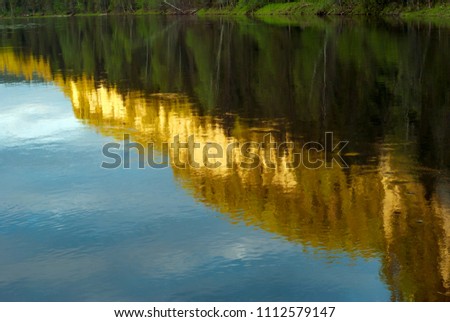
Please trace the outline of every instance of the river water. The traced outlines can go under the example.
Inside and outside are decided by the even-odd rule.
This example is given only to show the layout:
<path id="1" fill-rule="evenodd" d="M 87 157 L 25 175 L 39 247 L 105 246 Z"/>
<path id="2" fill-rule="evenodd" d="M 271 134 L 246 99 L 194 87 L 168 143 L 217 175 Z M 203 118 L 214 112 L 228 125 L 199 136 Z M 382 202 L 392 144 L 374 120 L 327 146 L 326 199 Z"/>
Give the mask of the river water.
<path id="1" fill-rule="evenodd" d="M 0 301 L 448 301 L 450 297 L 450 59 L 450 27 L 430 23 L 350 19 L 216 18 L 141 16 L 107 16 L 0 20 L 0 283 Z M 165 151 L 163 143 L 188 142 L 190 137 L 200 148 Z M 150 156 L 160 164 L 167 157 L 167 166 L 151 166 L 144 157 Z M 205 159 L 205 146 L 224 153 Z M 292 166 L 296 154 L 304 161 Z"/>

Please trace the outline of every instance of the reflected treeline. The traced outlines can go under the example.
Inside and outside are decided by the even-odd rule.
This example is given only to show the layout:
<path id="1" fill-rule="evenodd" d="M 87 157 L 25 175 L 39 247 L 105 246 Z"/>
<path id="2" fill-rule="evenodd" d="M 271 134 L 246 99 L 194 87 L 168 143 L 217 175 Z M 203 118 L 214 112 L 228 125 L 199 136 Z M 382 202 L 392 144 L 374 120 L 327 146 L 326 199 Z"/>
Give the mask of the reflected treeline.
<path id="1" fill-rule="evenodd" d="M 432 167 L 448 167 L 450 163 L 450 134 L 447 125 L 450 118 L 448 88 L 449 60 L 444 53 L 449 52 L 450 30 L 419 24 L 389 23 L 377 21 L 371 23 L 348 20 L 327 21 L 316 19 L 276 27 L 251 20 L 230 20 L 200 21 L 194 17 L 187 18 L 144 16 L 138 17 L 117 16 L 111 17 L 36 20 L 4 21 L 0 29 L 2 46 L 13 46 L 17 54 L 28 54 L 44 57 L 53 73 L 59 73 L 63 77 L 90 76 L 97 82 L 116 86 L 121 94 L 130 89 L 149 92 L 181 92 L 193 97 L 200 114 L 221 116 L 235 114 L 250 120 L 279 118 L 284 120 L 280 128 L 317 140 L 323 135 L 324 130 L 332 130 L 355 145 L 359 142 L 379 142 L 389 136 L 418 142 L 417 155 L 423 164 Z M 371 149 L 363 151 L 365 145 L 358 145 L 361 153 L 370 153 Z"/>
<path id="2" fill-rule="evenodd" d="M 241 169 L 173 168 L 176 177 L 197 199 L 227 215 L 232 221 L 245 222 L 304 245 L 306 249 L 326 249 L 330 254 L 344 251 L 353 256 L 382 259 L 382 276 L 391 289 L 393 300 L 448 300 L 450 295 L 450 184 L 439 170 L 449 165 L 449 119 L 448 69 L 449 30 L 438 30 L 429 26 L 379 23 L 363 24 L 353 21 L 313 21 L 303 24 L 276 27 L 248 20 L 199 22 L 195 19 L 178 20 L 171 17 L 109 17 L 105 18 L 52 20 L 32 30 L 2 28 L 2 46 L 12 48 L 0 50 L 0 67 L 6 73 L 31 79 L 36 74 L 59 85 L 72 102 L 75 115 L 104 134 L 120 138 L 127 132 L 137 142 L 170 142 L 176 134 L 185 142 L 190 134 L 203 144 L 211 141 L 226 145 L 233 142 L 262 141 L 262 136 L 271 132 L 277 141 L 305 142 L 311 139 L 323 140 L 323 132 L 332 130 L 338 138 L 350 140 L 349 168 L 292 169 L 286 168 L 286 158 L 279 158 L 276 170 L 262 166 L 252 170 Z M 185 150 L 184 159 L 192 158 Z M 255 152 L 264 155 L 264 148 Z"/>

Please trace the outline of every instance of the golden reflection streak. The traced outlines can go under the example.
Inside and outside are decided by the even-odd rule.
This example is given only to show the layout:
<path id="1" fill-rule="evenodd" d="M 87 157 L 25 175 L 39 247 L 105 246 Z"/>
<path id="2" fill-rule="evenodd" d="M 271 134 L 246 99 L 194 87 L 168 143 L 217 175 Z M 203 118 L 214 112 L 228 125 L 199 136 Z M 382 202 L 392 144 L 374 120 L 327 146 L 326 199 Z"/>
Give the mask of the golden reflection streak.
<path id="1" fill-rule="evenodd" d="M 309 170 L 303 167 L 293 169 L 287 168 L 288 156 L 277 158 L 277 169 L 270 169 L 263 164 L 256 169 L 248 170 L 237 167 L 230 169 L 225 166 L 215 169 L 209 169 L 202 165 L 201 148 L 193 155 L 188 155 L 187 150 L 182 150 L 181 157 L 184 162 L 190 159 L 197 160 L 201 167 L 181 169 L 174 166 L 172 152 L 171 163 L 175 176 L 195 198 L 229 216 L 233 222 L 245 222 L 304 245 L 336 252 L 345 251 L 354 256 L 383 257 L 383 276 L 392 290 L 392 300 L 446 300 L 450 294 L 450 215 L 448 199 L 435 193 L 428 199 L 423 185 L 407 170 L 413 167 L 408 157 L 394 151 L 381 150 L 378 165 L 373 167 L 353 165 L 347 171 L 339 168 Z M 1 51 L 0 64 L 6 72 L 31 78 L 36 71 L 45 80 L 55 82 L 72 101 L 74 112 L 77 117 L 106 135 L 121 139 L 125 133 L 131 133 L 134 141 L 144 143 L 153 142 L 158 146 L 163 142 L 173 142 L 174 136 L 179 135 L 181 142 L 187 142 L 188 136 L 193 134 L 202 147 L 209 142 L 215 142 L 224 147 L 231 143 L 253 141 L 262 143 L 262 136 L 274 129 L 269 126 L 255 130 L 248 127 L 236 117 L 232 125 L 225 128 L 222 121 L 209 116 L 199 117 L 188 97 L 177 94 L 161 94 L 144 97 L 142 93 L 130 91 L 122 94 L 117 88 L 96 83 L 92 78 L 85 76 L 71 79 L 52 74 L 50 67 L 43 58 L 24 57 L 9 51 Z M 235 165 L 244 160 L 239 154 L 233 154 L 232 160 Z M 288 134 L 277 140 L 292 141 Z M 255 152 L 262 158 L 265 151 L 261 148 Z M 441 189 L 449 191 L 448 184 Z"/>

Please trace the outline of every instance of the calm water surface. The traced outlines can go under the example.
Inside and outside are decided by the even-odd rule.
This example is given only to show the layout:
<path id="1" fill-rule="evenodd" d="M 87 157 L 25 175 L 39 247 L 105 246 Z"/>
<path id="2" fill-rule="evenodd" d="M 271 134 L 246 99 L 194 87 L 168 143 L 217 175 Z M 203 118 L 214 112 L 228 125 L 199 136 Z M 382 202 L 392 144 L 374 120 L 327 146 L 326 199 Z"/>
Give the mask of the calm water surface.
<path id="1" fill-rule="evenodd" d="M 249 301 L 450 301 L 450 115 L 450 29 L 430 24 L 376 21 L 307 19 L 301 21 L 240 19 L 236 20 L 137 16 L 0 20 L 0 301 L 86 301 Z M 130 134 L 133 142 L 160 145 L 178 135 L 183 142 L 192 134 L 200 143 L 215 142 L 223 146 L 231 143 L 258 142 L 269 132 L 276 143 L 291 142 L 301 145 L 309 141 L 324 142 L 326 132 L 333 132 L 335 142 L 346 139 L 349 143 L 342 155 L 349 167 L 290 168 L 285 165 L 294 150 L 285 149 L 273 170 L 264 163 L 255 169 L 198 167 L 181 169 L 174 166 L 174 154 L 170 154 L 170 167 L 162 169 L 136 168 L 140 156 L 134 148 L 131 153 L 132 168 L 101 169 L 103 144 L 121 141 L 124 134 Z M 180 156 L 186 160 L 199 157 L 184 151 Z M 236 165 L 242 160 L 233 154 L 230 161 Z M 268 149 L 262 148 L 253 152 L 261 157 Z M 161 159 L 162 147 L 155 157 Z"/>

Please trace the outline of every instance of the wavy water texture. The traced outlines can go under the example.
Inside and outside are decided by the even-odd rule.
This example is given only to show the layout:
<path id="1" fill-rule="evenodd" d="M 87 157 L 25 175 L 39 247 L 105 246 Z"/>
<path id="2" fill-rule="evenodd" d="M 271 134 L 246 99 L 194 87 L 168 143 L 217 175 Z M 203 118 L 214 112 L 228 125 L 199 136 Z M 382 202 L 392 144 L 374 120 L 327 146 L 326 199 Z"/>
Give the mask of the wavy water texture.
<path id="1" fill-rule="evenodd" d="M 214 169 L 205 167 L 198 149 L 193 156 L 183 149 L 180 160 L 197 160 L 200 167 L 181 169 L 175 165 L 173 150 L 170 155 L 170 165 L 177 180 L 194 198 L 226 215 L 231 222 L 245 222 L 289 241 L 333 252 L 368 258 L 382 258 L 381 274 L 391 291 L 391 300 L 448 300 L 450 295 L 450 184 L 446 175 L 436 179 L 431 186 L 421 177 L 429 173 L 439 174 L 436 168 L 425 166 L 410 156 L 412 151 L 407 145 L 387 140 L 373 142 L 373 153 L 357 162 L 351 161 L 348 170 L 337 166 L 312 170 L 304 167 L 293 169 L 287 166 L 289 153 L 277 159 L 276 169 L 269 169 L 264 162 L 257 168 L 250 170 L 236 166 L 231 169 L 225 166 Z M 48 57 L 22 53 L 12 49 L 3 49 L 0 53 L 0 68 L 10 74 L 30 80 L 37 75 L 45 81 L 55 83 L 71 101 L 75 117 L 104 135 L 120 140 L 129 133 L 133 141 L 145 144 L 152 142 L 158 147 L 164 142 L 172 143 L 176 135 L 184 143 L 192 134 L 202 146 L 212 141 L 224 146 L 251 141 L 262 142 L 264 134 L 272 133 L 277 142 L 289 141 L 301 145 L 306 141 L 301 132 L 282 127 L 278 118 L 250 121 L 236 113 L 225 114 L 204 113 L 191 93 L 176 93 L 152 92 L 135 88 L 124 89 L 113 82 L 102 82 L 89 73 L 64 74 L 51 68 Z M 237 166 L 242 160 L 242 156 L 232 153 L 232 163 Z M 262 159 L 266 152 L 263 147 L 255 151 Z M 189 30 L 188 41 L 198 35 Z M 322 83 L 326 83 L 326 75 L 321 75 Z M 202 73 L 201 65 L 197 71 L 200 78 Z M 408 93 L 403 99 L 412 100 Z M 203 92 L 198 87 L 193 92 Z M 330 89 L 324 88 L 324 95 Z M 325 97 L 321 102 L 327 104 Z M 325 59 L 322 53 L 320 59 Z"/>

